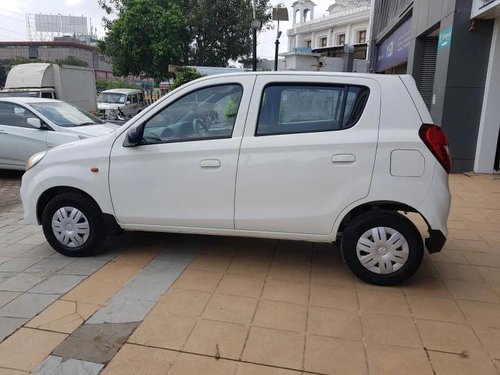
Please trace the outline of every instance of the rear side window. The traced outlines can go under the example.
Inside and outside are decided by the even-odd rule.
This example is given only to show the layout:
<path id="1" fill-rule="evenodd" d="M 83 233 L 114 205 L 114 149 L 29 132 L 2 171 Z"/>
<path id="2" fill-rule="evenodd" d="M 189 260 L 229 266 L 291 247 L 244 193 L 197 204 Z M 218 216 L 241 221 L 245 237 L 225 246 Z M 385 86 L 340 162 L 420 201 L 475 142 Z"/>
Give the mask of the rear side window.
<path id="1" fill-rule="evenodd" d="M 144 100 L 143 93 L 139 93 L 138 95 L 138 99 L 139 103 L 143 103 Z"/>
<path id="2" fill-rule="evenodd" d="M 329 131 L 345 129 L 354 126 L 362 115 L 369 93 L 369 88 L 361 86 L 339 85 L 269 85 L 264 89 L 257 128 L 256 135 L 271 135 Z"/>

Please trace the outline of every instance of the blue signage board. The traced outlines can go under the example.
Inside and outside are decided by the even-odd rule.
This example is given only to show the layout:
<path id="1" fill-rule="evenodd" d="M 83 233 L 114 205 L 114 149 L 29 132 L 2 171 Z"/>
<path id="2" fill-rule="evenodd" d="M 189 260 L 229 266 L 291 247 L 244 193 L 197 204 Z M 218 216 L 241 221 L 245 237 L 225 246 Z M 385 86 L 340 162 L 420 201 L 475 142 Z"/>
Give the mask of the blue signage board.
<path id="1" fill-rule="evenodd" d="M 294 49 L 293 47 L 293 52 L 306 53 L 310 53 L 312 52 L 312 48 L 310 47 L 295 47 Z"/>
<path id="2" fill-rule="evenodd" d="M 407 62 L 411 37 L 411 17 L 390 34 L 386 37 L 382 43 L 378 45 L 377 52 L 377 58 L 375 66 L 375 71 L 380 72 L 384 71 Z"/>
<path id="3" fill-rule="evenodd" d="M 452 35 L 452 27 L 448 27 L 440 31 L 439 36 L 438 46 L 438 50 L 439 50 L 450 47 L 451 43 Z"/>

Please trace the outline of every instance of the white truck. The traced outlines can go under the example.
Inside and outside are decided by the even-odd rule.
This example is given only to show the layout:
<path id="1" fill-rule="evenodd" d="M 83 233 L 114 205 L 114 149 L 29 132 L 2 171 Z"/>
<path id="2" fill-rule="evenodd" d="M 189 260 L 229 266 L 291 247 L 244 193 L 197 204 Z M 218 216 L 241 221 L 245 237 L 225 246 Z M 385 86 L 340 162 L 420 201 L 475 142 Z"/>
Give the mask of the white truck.
<path id="1" fill-rule="evenodd" d="M 8 73 L 4 90 L 0 90 L 0 96 L 25 96 L 56 99 L 62 100 L 78 107 L 92 113 L 97 113 L 95 73 L 92 69 L 84 67 L 46 63 L 29 63 L 14 66 Z"/>

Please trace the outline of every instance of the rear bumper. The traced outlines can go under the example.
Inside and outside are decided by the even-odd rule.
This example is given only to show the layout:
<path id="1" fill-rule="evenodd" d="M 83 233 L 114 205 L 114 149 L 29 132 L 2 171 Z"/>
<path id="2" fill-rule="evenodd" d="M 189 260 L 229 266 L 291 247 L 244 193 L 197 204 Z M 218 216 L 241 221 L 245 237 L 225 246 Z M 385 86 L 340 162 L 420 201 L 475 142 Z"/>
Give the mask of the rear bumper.
<path id="1" fill-rule="evenodd" d="M 435 253 L 440 252 L 443 248 L 446 241 L 446 238 L 444 234 L 439 230 L 429 230 L 429 237 L 425 239 L 425 245 L 429 253 Z"/>

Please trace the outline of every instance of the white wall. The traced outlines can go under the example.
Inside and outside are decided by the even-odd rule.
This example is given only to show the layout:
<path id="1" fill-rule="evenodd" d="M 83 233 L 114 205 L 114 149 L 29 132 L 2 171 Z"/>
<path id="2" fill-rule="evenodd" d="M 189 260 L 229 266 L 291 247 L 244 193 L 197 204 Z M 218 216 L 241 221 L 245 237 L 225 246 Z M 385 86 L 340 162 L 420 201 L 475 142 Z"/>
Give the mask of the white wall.
<path id="1" fill-rule="evenodd" d="M 477 144 L 474 171 L 480 173 L 489 173 L 493 172 L 494 160 L 500 127 L 500 32 L 500 16 L 495 21 L 490 52 L 490 56 L 485 90 Z"/>

